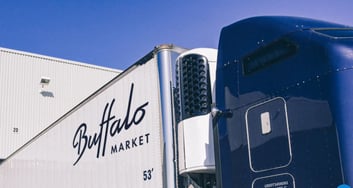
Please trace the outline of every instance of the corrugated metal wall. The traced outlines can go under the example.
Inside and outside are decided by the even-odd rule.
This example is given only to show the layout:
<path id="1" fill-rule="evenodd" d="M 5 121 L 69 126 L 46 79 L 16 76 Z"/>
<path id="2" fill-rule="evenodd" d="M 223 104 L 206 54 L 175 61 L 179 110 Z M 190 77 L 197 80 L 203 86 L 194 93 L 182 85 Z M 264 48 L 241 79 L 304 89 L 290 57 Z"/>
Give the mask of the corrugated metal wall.
<path id="1" fill-rule="evenodd" d="M 56 58 L 7 49 L 0 47 L 0 158 L 4 159 L 69 110 L 117 75 L 120 71 Z M 49 85 L 44 85 L 40 84 L 41 77 L 50 78 Z"/>

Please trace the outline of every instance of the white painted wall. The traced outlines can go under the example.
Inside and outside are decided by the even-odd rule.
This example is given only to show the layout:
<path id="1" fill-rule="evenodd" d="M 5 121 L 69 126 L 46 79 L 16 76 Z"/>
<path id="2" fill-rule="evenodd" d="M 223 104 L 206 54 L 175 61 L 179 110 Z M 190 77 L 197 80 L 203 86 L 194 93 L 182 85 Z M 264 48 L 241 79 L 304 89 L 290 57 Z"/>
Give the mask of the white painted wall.
<path id="1" fill-rule="evenodd" d="M 19 148 L 44 129 L 106 83 L 119 74 L 122 71 L 100 67 L 72 61 L 19 51 L 4 48 L 0 48 L 0 159 L 6 158 L 12 153 Z M 50 83 L 43 86 L 39 83 L 42 77 L 50 78 Z"/>

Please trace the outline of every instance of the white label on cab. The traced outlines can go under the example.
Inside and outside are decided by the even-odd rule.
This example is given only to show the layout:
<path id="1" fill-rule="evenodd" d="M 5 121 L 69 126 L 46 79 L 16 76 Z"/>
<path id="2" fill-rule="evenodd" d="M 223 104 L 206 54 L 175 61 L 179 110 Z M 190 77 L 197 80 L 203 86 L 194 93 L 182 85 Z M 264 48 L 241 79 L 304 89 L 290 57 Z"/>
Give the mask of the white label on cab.
<path id="1" fill-rule="evenodd" d="M 270 117 L 270 113 L 268 112 L 264 112 L 262 113 L 261 114 L 261 125 L 262 133 L 263 135 L 268 134 L 271 132 L 271 126 Z"/>

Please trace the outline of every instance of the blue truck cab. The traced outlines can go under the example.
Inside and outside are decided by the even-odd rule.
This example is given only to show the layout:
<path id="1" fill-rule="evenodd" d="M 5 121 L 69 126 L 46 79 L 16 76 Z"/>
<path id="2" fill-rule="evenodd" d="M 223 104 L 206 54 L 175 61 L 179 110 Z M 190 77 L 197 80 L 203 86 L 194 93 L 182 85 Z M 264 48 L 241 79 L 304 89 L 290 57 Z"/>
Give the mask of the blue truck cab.
<path id="1" fill-rule="evenodd" d="M 292 188 L 316 187 L 320 188 L 329 187 L 337 187 L 343 184 L 353 186 L 353 28 L 348 26 L 310 19 L 296 17 L 266 16 L 246 19 L 223 28 L 221 33 L 218 51 L 216 82 L 216 107 L 226 115 L 222 116 L 214 126 L 217 180 L 217 187 Z"/>

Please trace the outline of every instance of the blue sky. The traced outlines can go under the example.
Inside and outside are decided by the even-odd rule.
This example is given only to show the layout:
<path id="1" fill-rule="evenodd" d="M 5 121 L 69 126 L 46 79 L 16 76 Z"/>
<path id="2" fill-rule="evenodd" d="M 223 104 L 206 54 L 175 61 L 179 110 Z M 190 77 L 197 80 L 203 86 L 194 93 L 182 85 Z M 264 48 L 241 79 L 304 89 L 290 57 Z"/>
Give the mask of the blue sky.
<path id="1" fill-rule="evenodd" d="M 80 0 L 26 0 L 2 0 L 0 6 L 0 46 L 3 47 L 67 59 L 118 69 L 125 69 L 159 44 L 171 43 L 185 48 L 206 47 L 217 48 L 220 29 L 225 26 L 242 19 L 254 16 L 267 15 L 283 15 L 307 17 L 340 23 L 353 26 L 353 0 L 339 0 L 335 1 L 323 0 L 318 1 L 302 0 L 249 0 L 245 1 L 235 0 L 181 0 L 177 1 L 165 0 Z"/>

